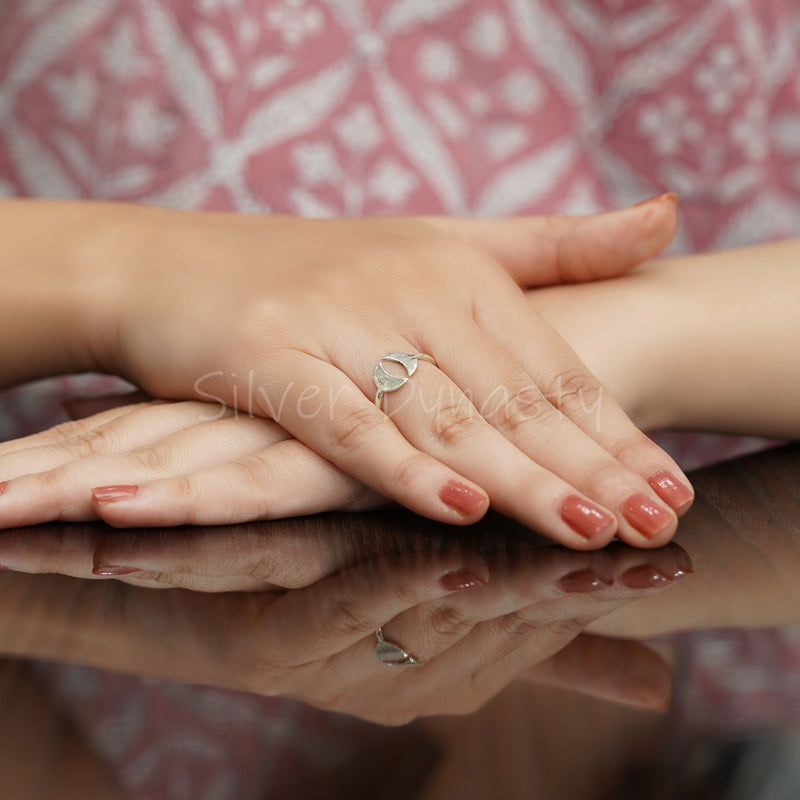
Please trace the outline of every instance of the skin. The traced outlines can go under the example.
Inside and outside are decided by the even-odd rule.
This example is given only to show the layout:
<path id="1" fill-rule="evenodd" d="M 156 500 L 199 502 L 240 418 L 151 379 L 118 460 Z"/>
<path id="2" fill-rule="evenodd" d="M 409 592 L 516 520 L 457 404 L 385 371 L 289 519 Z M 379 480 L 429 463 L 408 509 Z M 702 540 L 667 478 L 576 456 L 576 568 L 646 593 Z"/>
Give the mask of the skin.
<path id="1" fill-rule="evenodd" d="M 490 505 L 566 545 L 584 550 L 603 546 L 615 535 L 635 546 L 657 547 L 670 540 L 692 494 L 676 463 L 637 430 L 615 401 L 597 402 L 603 390 L 564 341 L 530 308 L 520 287 L 601 278 L 622 272 L 660 251 L 675 230 L 675 198 L 666 196 L 634 209 L 588 218 L 536 218 L 488 221 L 421 218 L 312 221 L 292 218 L 190 213 L 107 204 L 7 201 L 0 212 L 0 232 L 10 240 L 5 254 L 9 315 L 2 325 L 19 347 L 5 370 L 8 381 L 73 370 L 105 370 L 126 376 L 154 396 L 208 400 L 274 420 L 306 446 L 377 493 L 430 518 L 454 524 L 474 523 Z M 421 361 L 418 374 L 401 392 L 386 397 L 380 410 L 374 404 L 373 368 L 388 350 L 432 355 L 438 366 Z M 670 507 L 651 477 L 668 470 L 685 487 L 681 498 Z M 32 320 L 41 318 L 29 343 L 23 342 Z M 39 286 L 52 287 L 39 299 Z M 38 231 L 51 233 L 45 245 Z"/>

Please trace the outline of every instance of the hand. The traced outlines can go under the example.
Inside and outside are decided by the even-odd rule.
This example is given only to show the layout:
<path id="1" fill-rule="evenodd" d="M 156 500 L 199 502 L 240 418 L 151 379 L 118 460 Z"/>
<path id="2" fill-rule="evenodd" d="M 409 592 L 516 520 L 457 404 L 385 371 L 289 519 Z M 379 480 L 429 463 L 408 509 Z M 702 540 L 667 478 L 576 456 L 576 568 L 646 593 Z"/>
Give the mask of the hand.
<path id="1" fill-rule="evenodd" d="M 290 517 L 332 510 L 359 511 L 387 504 L 382 498 L 296 440 L 274 422 L 260 417 L 249 418 L 230 408 L 220 415 L 218 408 L 209 403 L 152 401 L 120 405 L 24 438 L 0 444 L 0 473 L 7 481 L 2 491 L 0 527 L 31 525 L 53 520 L 80 521 L 102 518 L 116 526 L 223 525 L 259 519 Z M 137 492 L 137 485 L 142 486 L 145 503 L 116 502 L 118 497 Z"/>
<path id="2" fill-rule="evenodd" d="M 400 724 L 423 714 L 464 713 L 475 709 L 518 676 L 565 685 L 626 702 L 662 709 L 668 701 L 670 680 L 667 664 L 641 644 L 577 635 L 591 620 L 676 582 L 691 568 L 684 552 L 674 544 L 665 549 L 646 553 L 617 545 L 604 552 L 576 553 L 554 548 L 525 549 L 512 557 L 489 556 L 485 561 L 458 546 L 378 555 L 303 589 L 281 592 L 198 593 L 181 591 L 157 592 L 112 581 L 75 581 L 57 576 L 24 576 L 13 572 L 0 576 L 10 623 L 0 616 L 0 632 L 9 651 L 271 695 L 288 695 L 323 708 L 352 714 L 384 724 Z M 376 628 L 382 627 L 386 641 L 398 642 L 426 664 L 422 667 L 387 668 L 375 658 Z M 208 567 L 217 568 L 215 547 L 203 548 L 204 532 L 196 531 L 201 541 L 193 549 L 197 577 Z M 257 553 L 252 536 L 233 546 Z M 263 527 L 261 547 L 268 541 L 272 525 Z"/>
<path id="3" fill-rule="evenodd" d="M 513 278 L 522 283 L 603 276 L 626 268 L 661 249 L 674 229 L 674 203 L 662 200 L 637 209 L 582 221 L 570 219 L 489 221 L 397 219 L 316 221 L 140 210 L 147 256 L 134 246 L 135 265 L 120 270 L 102 333 L 92 337 L 110 365 L 158 396 L 215 398 L 271 418 L 320 455 L 382 495 L 430 517 L 454 523 L 474 522 L 489 504 L 573 548 L 602 547 L 614 534 L 639 547 L 661 545 L 675 532 L 676 515 L 659 500 L 660 483 L 653 477 L 668 472 L 680 488 L 680 499 L 663 498 L 680 512 L 691 502 L 691 491 L 674 462 L 637 431 L 557 335 L 532 314 Z M 383 413 L 373 405 L 372 371 L 382 355 L 389 351 L 428 352 L 439 364 L 420 363 L 418 374 L 396 395 L 386 395 Z M 147 504 L 147 486 L 121 503 Z"/>

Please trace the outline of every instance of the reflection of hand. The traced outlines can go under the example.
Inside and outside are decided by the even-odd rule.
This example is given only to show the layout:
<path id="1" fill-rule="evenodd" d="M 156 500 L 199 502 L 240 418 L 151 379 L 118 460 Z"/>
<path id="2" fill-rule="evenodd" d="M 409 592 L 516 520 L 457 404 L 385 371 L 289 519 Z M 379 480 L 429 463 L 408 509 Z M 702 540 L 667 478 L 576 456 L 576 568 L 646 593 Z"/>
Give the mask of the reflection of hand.
<path id="1" fill-rule="evenodd" d="M 281 592 L 157 592 L 112 581 L 77 581 L 57 576 L 26 576 L 13 572 L 0 576 L 5 602 L 0 620 L 5 650 L 271 695 L 288 695 L 317 706 L 388 724 L 402 723 L 421 715 L 468 712 L 481 705 L 517 676 L 569 685 L 590 692 L 654 707 L 664 707 L 669 691 L 669 670 L 657 656 L 639 644 L 577 635 L 591 620 L 677 581 L 689 567 L 684 552 L 674 545 L 647 553 L 619 546 L 603 552 L 577 553 L 550 547 L 529 550 L 512 559 L 481 558 L 453 549 L 396 556 L 378 555 L 305 588 Z M 421 667 L 386 667 L 374 655 L 378 626 L 388 641 L 396 642 L 427 664 Z M 199 586 L 204 568 L 217 569 L 216 547 L 205 548 L 199 531 L 194 567 Z M 231 544 L 256 555 L 252 536 Z"/>
<path id="2" fill-rule="evenodd" d="M 228 405 L 246 406 L 252 399 L 256 412 L 273 418 L 312 449 L 381 494 L 427 516 L 451 523 L 473 522 L 487 509 L 486 492 L 496 508 L 576 549 L 601 546 L 617 532 L 626 542 L 647 547 L 662 544 L 675 532 L 676 519 L 647 481 L 664 470 L 681 475 L 675 464 L 639 432 L 585 370 L 569 347 L 531 311 L 516 283 L 532 285 L 559 279 L 582 279 L 618 272 L 658 251 L 674 230 L 674 204 L 662 200 L 638 209 L 586 220 L 513 220 L 501 222 L 405 219 L 314 221 L 141 210 L 129 217 L 137 238 L 118 273 L 99 339 L 104 361 L 157 396 L 218 398 Z M 439 367 L 424 362 L 404 390 L 383 400 L 388 418 L 373 405 L 372 373 L 378 360 L 389 351 L 429 352 Z M 680 508 L 692 497 L 687 486 Z"/>

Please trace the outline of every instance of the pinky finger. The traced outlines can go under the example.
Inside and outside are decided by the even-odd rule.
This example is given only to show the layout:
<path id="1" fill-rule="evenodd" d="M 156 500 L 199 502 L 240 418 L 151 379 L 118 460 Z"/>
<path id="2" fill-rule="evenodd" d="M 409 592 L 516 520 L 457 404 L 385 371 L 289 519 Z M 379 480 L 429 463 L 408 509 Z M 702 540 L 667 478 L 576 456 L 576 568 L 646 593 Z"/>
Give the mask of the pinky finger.
<path id="1" fill-rule="evenodd" d="M 96 487 L 93 491 L 93 506 L 99 517 L 115 527 L 146 526 L 221 525 L 310 514 L 333 510 L 361 510 L 378 507 L 386 501 L 296 440 L 286 440 L 257 453 L 227 464 L 176 477 L 164 478 L 138 486 Z"/>

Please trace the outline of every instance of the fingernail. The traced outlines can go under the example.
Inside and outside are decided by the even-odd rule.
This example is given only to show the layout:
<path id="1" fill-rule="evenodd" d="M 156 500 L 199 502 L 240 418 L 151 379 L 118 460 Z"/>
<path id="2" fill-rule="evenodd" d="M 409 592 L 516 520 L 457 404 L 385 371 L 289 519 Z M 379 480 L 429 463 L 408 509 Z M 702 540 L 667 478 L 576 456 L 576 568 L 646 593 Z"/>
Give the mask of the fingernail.
<path id="1" fill-rule="evenodd" d="M 665 573 L 660 569 L 652 565 L 640 565 L 629 569 L 622 574 L 619 578 L 619 582 L 628 588 L 635 589 L 645 589 L 663 587 L 671 584 L 683 578 L 685 574 L 681 570 L 677 570 L 671 575 Z"/>
<path id="2" fill-rule="evenodd" d="M 96 487 L 92 489 L 92 495 L 95 501 L 101 503 L 107 503 L 119 501 L 132 498 L 138 494 L 139 487 L 130 485 L 118 485 L 116 486 L 110 486 Z"/>
<path id="3" fill-rule="evenodd" d="M 678 200 L 678 195 L 674 192 L 667 192 L 644 200 L 636 204 L 631 208 L 639 208 L 647 205 L 665 202 L 670 202 L 677 206 Z"/>
<path id="4" fill-rule="evenodd" d="M 626 520 L 641 533 L 648 537 L 655 537 L 673 523 L 674 519 L 673 513 L 656 503 L 645 494 L 639 493 L 628 497 L 621 506 L 621 511 Z"/>
<path id="5" fill-rule="evenodd" d="M 614 582 L 597 574 L 594 570 L 588 568 L 570 573 L 562 577 L 559 582 L 562 589 L 568 593 L 587 593 L 609 587 Z"/>
<path id="6" fill-rule="evenodd" d="M 8 484 L 7 480 L 6 481 L 0 482 L 0 494 L 2 494 L 5 490 Z"/>
<path id="7" fill-rule="evenodd" d="M 563 521 L 584 538 L 591 539 L 603 532 L 609 530 L 615 523 L 614 517 L 603 509 L 591 503 L 576 495 L 570 495 L 563 502 L 560 508 L 560 514 Z"/>
<path id="8" fill-rule="evenodd" d="M 672 472 L 664 470 L 655 473 L 648 478 L 648 482 L 657 494 L 676 511 L 688 506 L 694 500 L 694 493 L 690 486 L 677 478 Z"/>
<path id="9" fill-rule="evenodd" d="M 467 569 L 463 569 L 446 574 L 440 578 L 439 583 L 442 589 L 451 592 L 459 591 L 485 585 L 487 580 L 476 575 L 472 571 Z"/>
<path id="10" fill-rule="evenodd" d="M 450 481 L 439 491 L 439 497 L 447 506 L 461 514 L 468 516 L 474 513 L 486 503 L 488 499 L 485 494 L 467 485 L 454 481 Z"/>
<path id="11" fill-rule="evenodd" d="M 139 568 L 121 565 L 99 564 L 93 567 L 92 574 L 100 576 L 111 576 L 109 577 L 127 575 L 143 571 Z"/>

